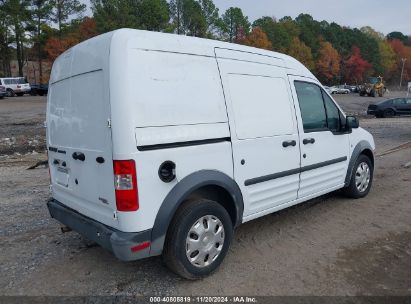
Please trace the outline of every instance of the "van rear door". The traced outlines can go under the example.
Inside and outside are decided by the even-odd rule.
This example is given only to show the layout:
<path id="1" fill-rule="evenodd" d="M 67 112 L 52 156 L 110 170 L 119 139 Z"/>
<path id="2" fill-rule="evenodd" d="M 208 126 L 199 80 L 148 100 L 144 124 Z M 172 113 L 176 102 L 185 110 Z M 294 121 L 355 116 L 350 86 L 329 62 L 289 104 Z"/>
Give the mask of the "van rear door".
<path id="1" fill-rule="evenodd" d="M 110 109 L 108 76 L 105 70 L 99 69 L 78 73 L 74 71 L 68 75 L 61 75 L 57 81 L 50 83 L 47 116 L 49 160 L 53 198 L 67 206 L 87 216 L 112 227 L 117 227 L 115 195 L 113 176 L 112 145 L 111 130 L 108 124 L 110 117 Z M 68 54 L 55 63 L 54 70 L 65 73 L 78 63 Z"/>

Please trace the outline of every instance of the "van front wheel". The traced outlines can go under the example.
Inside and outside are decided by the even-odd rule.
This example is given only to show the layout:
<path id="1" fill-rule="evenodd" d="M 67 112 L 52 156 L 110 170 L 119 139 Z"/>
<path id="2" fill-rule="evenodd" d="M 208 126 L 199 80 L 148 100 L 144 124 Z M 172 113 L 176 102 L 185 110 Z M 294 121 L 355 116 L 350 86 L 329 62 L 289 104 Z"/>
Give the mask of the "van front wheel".
<path id="1" fill-rule="evenodd" d="M 230 245 L 233 233 L 233 227 L 231 219 L 225 208 L 216 202 L 204 199 L 186 201 L 179 209 L 170 225 L 164 249 L 163 256 L 165 262 L 168 267 L 177 274 L 187 279 L 192 280 L 207 276 L 217 269 L 223 260 L 227 252 Z"/>
<path id="2" fill-rule="evenodd" d="M 344 193 L 349 197 L 357 199 L 367 196 L 371 188 L 373 179 L 373 173 L 374 169 L 371 161 L 369 157 L 363 154 L 358 157 L 358 158 L 353 169 L 351 177 L 349 186 L 344 189 Z"/>

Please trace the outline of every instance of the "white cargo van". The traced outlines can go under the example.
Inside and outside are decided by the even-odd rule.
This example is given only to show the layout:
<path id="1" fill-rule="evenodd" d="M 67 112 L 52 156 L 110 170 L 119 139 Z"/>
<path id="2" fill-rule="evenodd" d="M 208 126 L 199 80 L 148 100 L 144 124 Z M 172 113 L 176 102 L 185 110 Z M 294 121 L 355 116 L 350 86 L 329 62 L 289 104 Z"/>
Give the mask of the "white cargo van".
<path id="1" fill-rule="evenodd" d="M 314 76 L 300 63 L 289 56 L 244 46 L 196 38 L 127 29 L 122 29 L 93 38 L 68 50 L 55 61 L 51 74 L 47 111 L 47 137 L 52 197 L 48 203 L 51 216 L 65 225 L 113 252 L 120 260 L 129 261 L 162 254 L 167 265 L 180 276 L 193 279 L 208 275 L 219 266 L 228 251 L 235 226 L 341 188 L 354 199 L 368 195 L 372 182 L 374 162 L 374 141 L 369 133 L 359 127 L 357 118 L 346 116 Z"/>

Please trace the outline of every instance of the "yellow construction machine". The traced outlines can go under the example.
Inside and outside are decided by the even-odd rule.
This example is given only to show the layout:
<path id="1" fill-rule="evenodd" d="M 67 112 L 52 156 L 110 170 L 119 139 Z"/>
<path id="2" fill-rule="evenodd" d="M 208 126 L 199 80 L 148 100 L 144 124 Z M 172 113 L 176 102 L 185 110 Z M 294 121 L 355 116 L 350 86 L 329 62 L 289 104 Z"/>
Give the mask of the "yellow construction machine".
<path id="1" fill-rule="evenodd" d="M 364 84 L 359 86 L 359 92 L 360 96 L 364 96 L 377 97 L 375 96 L 383 97 L 386 91 L 386 89 L 385 85 L 381 76 L 377 76 L 379 77 L 371 77 L 369 78 L 367 83 Z"/>

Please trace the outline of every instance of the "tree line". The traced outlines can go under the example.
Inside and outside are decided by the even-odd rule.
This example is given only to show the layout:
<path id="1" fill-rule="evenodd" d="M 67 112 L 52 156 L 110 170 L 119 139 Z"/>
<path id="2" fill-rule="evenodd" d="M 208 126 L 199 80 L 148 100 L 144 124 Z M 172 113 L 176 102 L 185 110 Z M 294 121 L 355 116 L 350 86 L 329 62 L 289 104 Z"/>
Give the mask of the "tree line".
<path id="1" fill-rule="evenodd" d="M 221 13 L 212 0 L 91 0 L 92 16 L 84 16 L 87 7 L 78 0 L 0 0 L 0 69 L 5 75 L 10 74 L 10 60 L 17 60 L 19 73 L 22 77 L 24 64 L 29 60 L 38 62 L 40 78 L 42 82 L 46 82 L 49 75 L 43 75 L 42 62 L 51 61 L 71 46 L 96 35 L 124 27 L 156 31 L 221 40 L 285 53 L 294 57 L 303 63 L 323 82 L 328 84 L 347 83 L 359 83 L 371 75 L 382 76 L 389 82 L 398 83 L 404 65 L 404 80 L 411 80 L 411 37 L 399 32 L 392 32 L 386 36 L 367 26 L 360 29 L 343 26 L 333 23 L 315 20 L 309 14 L 301 14 L 294 19 L 288 16 L 278 19 L 268 16 L 261 17 L 252 23 L 239 7 L 232 7 Z"/>

